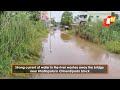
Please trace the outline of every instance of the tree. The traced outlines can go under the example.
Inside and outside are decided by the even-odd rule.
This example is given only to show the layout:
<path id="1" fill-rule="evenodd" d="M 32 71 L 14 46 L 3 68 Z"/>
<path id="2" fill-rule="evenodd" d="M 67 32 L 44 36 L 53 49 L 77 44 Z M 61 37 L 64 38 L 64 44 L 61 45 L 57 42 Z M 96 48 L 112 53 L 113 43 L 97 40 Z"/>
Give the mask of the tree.
<path id="1" fill-rule="evenodd" d="M 112 12 L 111 15 L 116 17 L 117 20 L 119 17 L 119 15 L 117 14 L 114 13 L 116 12 Z"/>
<path id="2" fill-rule="evenodd" d="M 57 26 L 57 23 L 54 18 L 51 18 L 51 24 L 53 24 L 53 26 Z"/>
<path id="3" fill-rule="evenodd" d="M 70 26 L 70 25 L 72 22 L 73 16 L 72 12 L 66 11 L 62 14 L 61 23 L 62 25 L 66 25 Z"/>
<path id="4" fill-rule="evenodd" d="M 89 16 L 88 21 L 89 22 L 91 22 L 91 16 Z"/>
<path id="5" fill-rule="evenodd" d="M 29 11 L 30 15 L 31 13 L 30 20 L 39 21 L 40 20 L 40 16 L 38 11 Z"/>
<path id="6" fill-rule="evenodd" d="M 117 14 L 115 14 L 116 19 L 120 18 L 119 17 L 119 15 Z"/>
<path id="7" fill-rule="evenodd" d="M 0 15 L 4 13 L 4 11 L 0 11 Z"/>

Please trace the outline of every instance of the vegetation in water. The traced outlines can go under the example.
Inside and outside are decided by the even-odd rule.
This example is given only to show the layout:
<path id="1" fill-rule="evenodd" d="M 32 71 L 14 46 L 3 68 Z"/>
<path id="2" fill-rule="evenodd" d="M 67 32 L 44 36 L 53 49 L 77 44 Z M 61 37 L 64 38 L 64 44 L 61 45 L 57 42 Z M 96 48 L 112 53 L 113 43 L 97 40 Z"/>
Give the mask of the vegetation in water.
<path id="1" fill-rule="evenodd" d="M 81 37 L 85 39 L 89 40 L 98 44 L 100 44 L 104 46 L 105 46 L 105 48 L 111 52 L 116 53 L 120 53 L 120 20 L 115 20 L 117 21 L 110 26 L 111 27 L 106 27 L 102 26 L 102 22 L 98 20 L 98 22 L 89 22 L 84 25 L 74 26 L 73 25 L 73 29 L 74 30 L 70 31 L 70 33 Z"/>

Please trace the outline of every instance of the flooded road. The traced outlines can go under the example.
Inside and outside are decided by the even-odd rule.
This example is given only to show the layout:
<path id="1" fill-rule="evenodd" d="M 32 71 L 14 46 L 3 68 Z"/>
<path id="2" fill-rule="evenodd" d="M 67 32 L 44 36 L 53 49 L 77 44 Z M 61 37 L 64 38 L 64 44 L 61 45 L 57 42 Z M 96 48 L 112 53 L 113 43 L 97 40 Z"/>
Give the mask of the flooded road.
<path id="1" fill-rule="evenodd" d="M 88 65 L 95 64 L 108 64 L 109 69 L 109 73 L 107 74 L 40 74 L 34 75 L 33 79 L 34 78 L 41 79 L 112 79 L 110 78 L 115 79 L 120 78 L 120 55 L 110 53 L 102 49 L 100 46 L 83 39 L 76 37 L 68 35 L 63 32 L 59 30 L 55 30 L 57 31 L 51 32 L 48 36 L 48 38 L 44 41 L 43 42 L 43 53 L 42 64 L 90 64 Z"/>

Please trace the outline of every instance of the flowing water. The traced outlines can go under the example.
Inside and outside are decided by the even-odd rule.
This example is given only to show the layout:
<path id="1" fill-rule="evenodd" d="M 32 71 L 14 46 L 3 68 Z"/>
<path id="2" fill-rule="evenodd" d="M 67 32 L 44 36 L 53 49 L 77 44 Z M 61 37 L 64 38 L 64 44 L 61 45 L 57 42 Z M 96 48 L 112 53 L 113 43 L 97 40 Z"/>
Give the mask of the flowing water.
<path id="1" fill-rule="evenodd" d="M 108 74 L 37 74 L 33 76 L 33 78 L 38 79 L 115 79 L 120 78 L 120 55 L 110 53 L 105 50 L 98 45 L 95 44 L 86 40 L 82 39 L 78 37 L 71 36 L 59 30 L 55 30 L 57 31 L 50 32 L 47 39 L 43 41 L 43 53 L 42 64 L 90 64 L 88 65 L 97 64 L 108 64 L 108 70 L 109 70 Z"/>

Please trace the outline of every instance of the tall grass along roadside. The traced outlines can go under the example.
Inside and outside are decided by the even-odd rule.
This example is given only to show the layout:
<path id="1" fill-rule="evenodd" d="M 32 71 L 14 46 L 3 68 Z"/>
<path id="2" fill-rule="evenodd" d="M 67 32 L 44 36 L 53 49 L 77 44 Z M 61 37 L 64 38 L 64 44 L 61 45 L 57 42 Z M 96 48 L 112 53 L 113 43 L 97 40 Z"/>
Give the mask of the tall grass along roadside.
<path id="1" fill-rule="evenodd" d="M 17 12 L 11 12 L 5 11 L 7 12 L 0 13 L 0 75 L 6 76 L 7 78 L 7 75 L 10 75 L 11 71 L 10 65 L 13 64 L 20 64 L 18 63 L 25 64 L 31 64 L 36 63 L 40 56 L 40 54 L 39 53 L 42 47 L 41 40 L 41 38 L 47 35 L 47 31 L 42 21 L 38 20 L 36 21 L 32 20 L 29 18 L 32 14 L 33 13 Z"/>
<path id="2" fill-rule="evenodd" d="M 84 25 L 75 26 L 73 27 L 73 31 L 69 31 L 73 33 L 71 34 L 74 34 L 81 37 L 82 38 L 89 40 L 98 44 L 100 44 L 104 46 L 108 51 L 115 53 L 120 53 L 120 20 L 115 20 L 117 21 L 110 26 L 111 27 L 106 27 L 102 26 L 102 22 L 99 20 L 96 22 L 88 22 Z"/>

